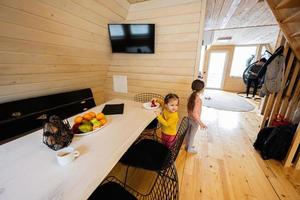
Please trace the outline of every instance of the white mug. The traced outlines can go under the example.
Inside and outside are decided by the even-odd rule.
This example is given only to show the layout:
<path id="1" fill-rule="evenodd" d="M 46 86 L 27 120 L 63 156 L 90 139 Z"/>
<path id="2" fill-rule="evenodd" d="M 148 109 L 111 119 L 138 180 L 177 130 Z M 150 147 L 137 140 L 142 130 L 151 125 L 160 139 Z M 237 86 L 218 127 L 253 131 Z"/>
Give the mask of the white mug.
<path id="1" fill-rule="evenodd" d="M 73 149 L 75 148 L 71 147 L 67 147 L 67 148 L 62 149 L 57 152 L 56 156 L 58 163 L 62 166 L 63 166 L 71 162 L 81 154 L 77 151 Z"/>

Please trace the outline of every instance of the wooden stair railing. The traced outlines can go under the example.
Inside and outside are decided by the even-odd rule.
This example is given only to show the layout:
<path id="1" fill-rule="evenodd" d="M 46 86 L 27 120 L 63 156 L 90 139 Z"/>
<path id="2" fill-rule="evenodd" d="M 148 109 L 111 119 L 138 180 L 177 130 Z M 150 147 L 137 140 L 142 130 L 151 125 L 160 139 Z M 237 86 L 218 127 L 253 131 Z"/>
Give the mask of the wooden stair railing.
<path id="1" fill-rule="evenodd" d="M 300 69 L 300 63 L 298 59 L 293 55 L 295 55 L 288 42 L 282 34 L 281 37 L 277 43 L 277 47 L 284 44 L 284 49 L 283 54 L 286 59 L 286 67 L 284 73 L 284 77 L 282 83 L 282 90 L 275 94 L 271 94 L 265 97 L 265 109 L 263 113 L 263 119 L 260 126 L 262 128 L 268 126 L 270 126 L 276 115 L 279 113 L 283 115 L 288 119 L 291 119 L 297 106 L 300 105 Z M 297 149 L 300 148 L 300 126 L 298 126 L 290 148 L 286 157 L 283 164 L 286 168 L 292 166 L 300 170 L 300 155 L 296 155 L 297 153 Z"/>
<path id="2" fill-rule="evenodd" d="M 282 33 L 277 40 L 277 47 L 284 44 L 284 50 L 283 54 L 286 59 L 286 66 L 282 83 L 282 90 L 275 94 L 271 94 L 267 97 L 265 99 L 262 111 L 263 115 L 263 119 L 261 123 L 261 128 L 268 126 L 270 126 L 275 117 L 278 113 L 285 116 L 285 118 L 291 120 L 296 108 L 300 106 L 300 0 L 266 0 L 266 1 L 274 15 L 280 27 Z M 288 153 L 283 163 L 284 167 L 290 167 L 292 166 L 296 169 L 300 170 L 300 124 L 297 129 Z"/>

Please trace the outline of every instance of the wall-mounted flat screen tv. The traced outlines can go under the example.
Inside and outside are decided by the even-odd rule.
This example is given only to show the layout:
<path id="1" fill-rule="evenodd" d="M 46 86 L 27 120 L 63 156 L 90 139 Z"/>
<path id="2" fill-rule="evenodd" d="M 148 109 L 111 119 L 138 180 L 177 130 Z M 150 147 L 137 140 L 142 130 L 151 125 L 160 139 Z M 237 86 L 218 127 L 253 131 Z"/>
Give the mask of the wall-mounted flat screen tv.
<path id="1" fill-rule="evenodd" d="M 109 33 L 112 50 L 113 53 L 144 53 L 153 54 L 154 52 L 155 29 L 155 24 L 108 24 Z"/>

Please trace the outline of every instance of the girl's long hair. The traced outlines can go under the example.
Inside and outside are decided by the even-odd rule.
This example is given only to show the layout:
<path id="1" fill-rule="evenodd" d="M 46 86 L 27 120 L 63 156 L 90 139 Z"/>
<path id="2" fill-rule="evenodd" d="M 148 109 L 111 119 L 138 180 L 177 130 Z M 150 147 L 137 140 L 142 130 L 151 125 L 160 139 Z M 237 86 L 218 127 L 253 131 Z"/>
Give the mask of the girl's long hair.
<path id="1" fill-rule="evenodd" d="M 202 91 L 205 85 L 203 81 L 198 79 L 192 82 L 191 88 L 193 91 L 188 100 L 187 108 L 188 112 L 189 112 L 193 111 L 195 104 L 195 102 L 197 95 L 198 92 Z"/>

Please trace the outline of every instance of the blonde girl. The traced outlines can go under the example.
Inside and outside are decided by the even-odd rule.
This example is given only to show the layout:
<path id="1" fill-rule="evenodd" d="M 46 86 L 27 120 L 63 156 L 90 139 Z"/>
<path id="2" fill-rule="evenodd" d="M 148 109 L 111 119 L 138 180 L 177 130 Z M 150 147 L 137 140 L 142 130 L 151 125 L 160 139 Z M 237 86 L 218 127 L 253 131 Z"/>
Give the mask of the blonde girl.
<path id="1" fill-rule="evenodd" d="M 164 104 L 163 109 L 161 114 L 157 113 L 158 114 L 157 119 L 160 123 L 162 126 L 162 136 L 161 136 L 163 144 L 165 144 L 169 149 L 175 142 L 175 141 L 177 130 L 177 125 L 179 120 L 178 113 L 179 97 L 175 94 L 171 93 L 167 95 L 166 95 L 164 99 Z"/>

